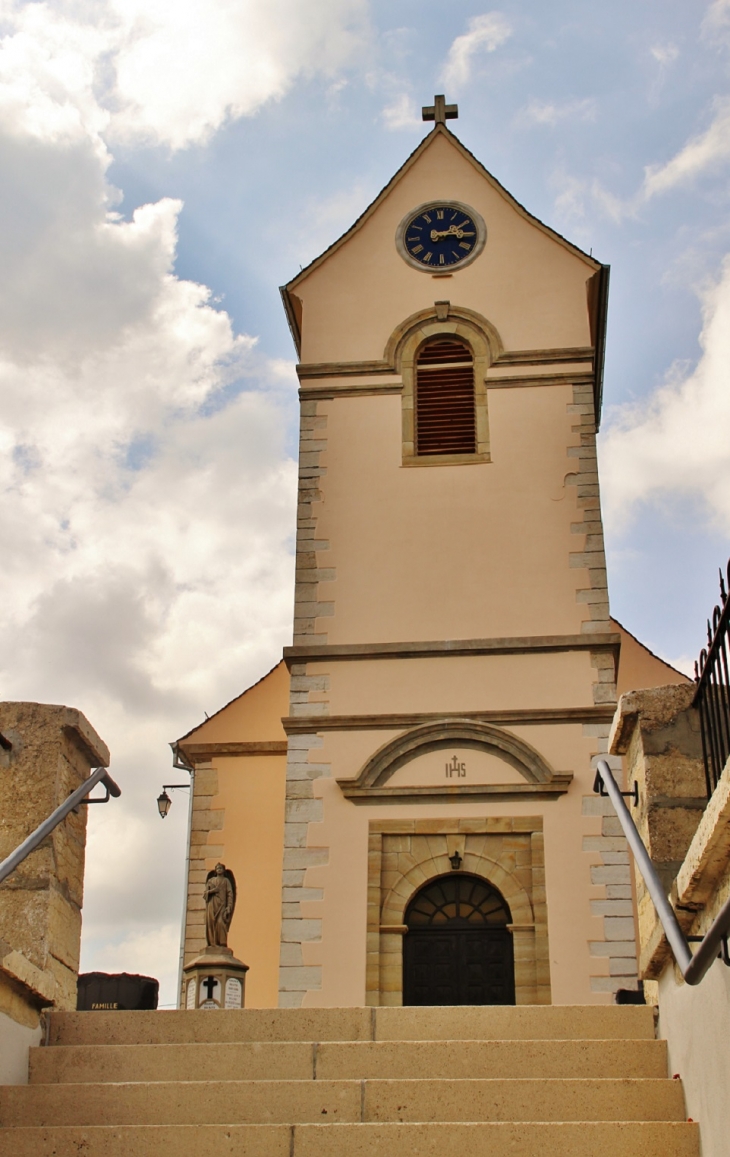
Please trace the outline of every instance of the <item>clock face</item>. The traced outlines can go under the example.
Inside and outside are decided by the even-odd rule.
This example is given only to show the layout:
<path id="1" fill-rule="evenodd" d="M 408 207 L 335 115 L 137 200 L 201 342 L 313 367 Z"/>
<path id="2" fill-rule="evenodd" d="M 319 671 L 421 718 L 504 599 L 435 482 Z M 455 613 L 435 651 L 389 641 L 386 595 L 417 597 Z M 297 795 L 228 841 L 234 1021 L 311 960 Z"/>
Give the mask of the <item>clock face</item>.
<path id="1" fill-rule="evenodd" d="M 458 202 L 443 201 L 421 206 L 406 217 L 399 227 L 397 238 L 397 246 L 401 254 L 408 263 L 429 272 L 452 270 L 472 261 L 483 248 L 486 237 L 486 229 L 480 216 L 472 209 Z"/>

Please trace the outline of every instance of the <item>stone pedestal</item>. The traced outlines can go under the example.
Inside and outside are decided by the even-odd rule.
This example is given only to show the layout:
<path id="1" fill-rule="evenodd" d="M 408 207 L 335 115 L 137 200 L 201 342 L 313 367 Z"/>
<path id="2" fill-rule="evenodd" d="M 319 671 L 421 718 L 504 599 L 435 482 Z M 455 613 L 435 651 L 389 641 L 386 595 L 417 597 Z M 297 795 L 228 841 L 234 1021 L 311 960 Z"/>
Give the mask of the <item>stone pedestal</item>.
<path id="1" fill-rule="evenodd" d="M 185 1008 L 189 1010 L 204 1009 L 234 1009 L 244 1007 L 245 985 L 245 977 L 248 967 L 234 956 L 231 949 L 218 946 L 209 946 L 202 954 L 184 967 L 184 979 Z"/>

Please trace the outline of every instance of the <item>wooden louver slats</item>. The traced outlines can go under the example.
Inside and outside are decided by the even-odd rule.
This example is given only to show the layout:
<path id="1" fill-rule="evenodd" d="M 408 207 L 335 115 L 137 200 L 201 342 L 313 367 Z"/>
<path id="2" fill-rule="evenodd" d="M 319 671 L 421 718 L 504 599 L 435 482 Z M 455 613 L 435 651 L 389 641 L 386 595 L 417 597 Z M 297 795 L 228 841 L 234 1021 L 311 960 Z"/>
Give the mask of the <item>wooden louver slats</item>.
<path id="1" fill-rule="evenodd" d="M 419 353 L 416 366 L 416 451 L 418 455 L 474 453 L 476 449 L 476 433 L 473 361 L 471 351 L 463 342 L 438 339 L 425 345 Z"/>

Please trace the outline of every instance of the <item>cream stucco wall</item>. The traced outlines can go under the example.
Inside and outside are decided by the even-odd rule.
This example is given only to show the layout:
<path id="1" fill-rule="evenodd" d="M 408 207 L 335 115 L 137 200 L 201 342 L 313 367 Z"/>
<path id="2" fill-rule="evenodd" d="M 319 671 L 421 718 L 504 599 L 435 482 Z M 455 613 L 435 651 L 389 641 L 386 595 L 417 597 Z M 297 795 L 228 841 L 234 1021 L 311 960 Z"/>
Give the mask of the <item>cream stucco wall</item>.
<path id="1" fill-rule="evenodd" d="M 570 526 L 582 520 L 576 504 L 576 460 L 568 455 L 574 441 L 571 385 L 489 391 L 491 463 L 412 470 L 401 465 L 400 399 L 391 395 L 336 399 L 319 407 L 327 422 L 327 449 L 321 454 L 323 500 L 317 535 L 330 543 L 325 565 L 333 571 L 333 580 L 320 582 L 319 598 L 326 603 L 337 599 L 337 615 L 319 625 L 332 643 L 579 633 L 589 614 L 589 604 L 576 602 L 576 591 L 590 585 L 585 569 L 569 566 L 570 554 L 581 549 Z"/>
<path id="2" fill-rule="evenodd" d="M 680 684 L 690 682 L 689 677 L 662 661 L 640 642 L 620 624 L 614 622 L 614 629 L 618 631 L 621 639 L 620 658 L 617 681 L 617 697 L 628 691 L 665 685 Z"/>
<path id="3" fill-rule="evenodd" d="M 256 683 L 186 735 L 179 743 L 183 751 L 187 751 L 194 745 L 235 742 L 239 743 L 265 741 L 285 740 L 286 736 L 281 722 L 282 715 L 286 713 L 289 699 L 289 675 L 284 662 L 278 662 L 276 666 Z"/>
<path id="4" fill-rule="evenodd" d="M 223 811 L 223 823 L 217 834 L 221 856 L 207 855 L 206 865 L 210 871 L 219 857 L 233 871 L 237 884 L 237 905 L 229 937 L 229 945 L 237 957 L 249 965 L 246 983 L 246 1007 L 271 1007 L 276 1005 L 280 928 L 278 916 L 281 898 L 282 842 L 286 767 L 285 757 L 249 756 L 216 759 L 218 790 L 210 805 Z"/>
<path id="5" fill-rule="evenodd" d="M 311 691 L 309 703 L 326 702 L 331 715 L 402 712 L 449 713 L 518 708 L 563 708 L 569 706 L 593 706 L 592 688 L 596 673 L 587 639 L 584 650 L 576 651 L 555 651 L 484 655 L 439 655 L 426 658 L 400 658 L 342 662 L 312 661 L 309 666 L 311 677 L 328 681 L 327 691 Z M 614 649 L 607 643 L 604 652 L 611 656 Z"/>
<path id="6" fill-rule="evenodd" d="M 184 953 L 186 963 L 198 955 L 205 945 L 203 888 L 207 873 L 221 860 L 232 870 L 237 884 L 237 901 L 228 944 L 248 966 L 245 1000 L 247 1007 L 276 1007 L 281 911 L 282 860 L 286 766 L 286 742 L 281 720 L 289 705 L 289 676 L 285 664 L 280 663 L 268 675 L 178 742 L 178 752 L 194 766 L 190 858 Z"/>

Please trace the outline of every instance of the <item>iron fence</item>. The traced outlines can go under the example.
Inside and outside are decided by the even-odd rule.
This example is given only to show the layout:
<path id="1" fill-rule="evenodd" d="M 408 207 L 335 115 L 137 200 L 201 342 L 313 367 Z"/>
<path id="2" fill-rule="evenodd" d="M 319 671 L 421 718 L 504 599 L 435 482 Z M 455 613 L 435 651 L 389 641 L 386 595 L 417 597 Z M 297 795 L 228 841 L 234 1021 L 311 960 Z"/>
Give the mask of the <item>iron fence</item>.
<path id="1" fill-rule="evenodd" d="M 728 638 L 730 621 L 730 601 L 727 596 L 730 585 L 730 560 L 726 569 L 728 587 L 726 588 L 725 575 L 720 571 L 720 584 L 721 604 L 714 607 L 711 621 L 707 621 L 707 647 L 703 648 L 695 665 L 695 679 L 697 687 L 693 702 L 700 715 L 703 752 L 708 799 L 715 790 L 730 753 L 730 643 Z"/>

